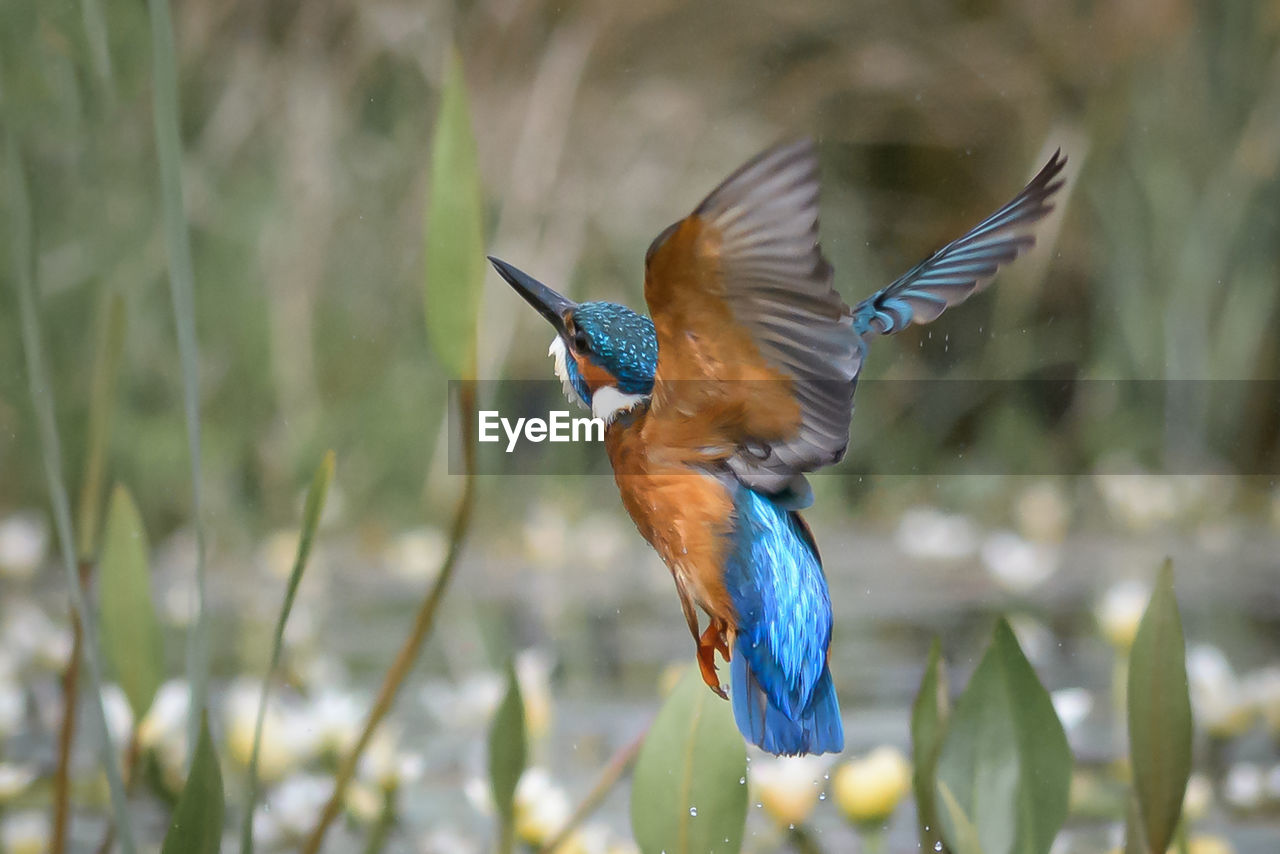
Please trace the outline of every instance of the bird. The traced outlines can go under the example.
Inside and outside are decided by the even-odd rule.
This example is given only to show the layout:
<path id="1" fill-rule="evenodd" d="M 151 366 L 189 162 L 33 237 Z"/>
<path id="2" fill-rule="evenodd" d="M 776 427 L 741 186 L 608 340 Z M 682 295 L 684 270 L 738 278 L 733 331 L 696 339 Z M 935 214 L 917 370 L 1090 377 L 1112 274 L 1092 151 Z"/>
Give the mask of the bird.
<path id="1" fill-rule="evenodd" d="M 841 461 L 848 444 L 855 388 L 872 339 L 932 321 L 988 284 L 998 270 L 1035 243 L 1034 226 L 1050 212 L 1066 158 L 1058 150 L 1016 197 L 983 221 L 850 309 L 838 293 L 819 242 L 819 164 L 816 143 L 803 138 L 774 145 L 733 172 L 687 216 L 660 232 L 645 254 L 644 294 L 648 317 L 611 301 L 573 301 L 502 259 L 488 256 L 499 275 L 555 329 L 549 353 L 567 395 L 605 422 L 605 448 L 625 510 L 671 572 L 702 678 L 713 692 L 731 701 L 735 722 L 746 740 L 775 755 L 840 753 L 844 745 L 843 723 L 829 663 L 834 612 L 817 540 L 801 513 L 814 499 L 806 474 Z M 716 654 L 730 665 L 729 692 L 720 682 Z"/>

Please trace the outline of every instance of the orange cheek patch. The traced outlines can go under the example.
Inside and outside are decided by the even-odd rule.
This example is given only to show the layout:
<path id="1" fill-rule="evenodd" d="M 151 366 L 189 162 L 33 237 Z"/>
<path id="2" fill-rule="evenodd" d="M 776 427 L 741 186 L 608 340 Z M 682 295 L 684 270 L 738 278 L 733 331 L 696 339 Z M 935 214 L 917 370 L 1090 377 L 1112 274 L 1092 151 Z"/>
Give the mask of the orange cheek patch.
<path id="1" fill-rule="evenodd" d="M 611 375 L 609 371 L 597 365 L 587 358 L 574 352 L 572 356 L 576 363 L 580 374 L 593 394 L 599 389 L 607 386 L 617 385 L 617 379 Z"/>

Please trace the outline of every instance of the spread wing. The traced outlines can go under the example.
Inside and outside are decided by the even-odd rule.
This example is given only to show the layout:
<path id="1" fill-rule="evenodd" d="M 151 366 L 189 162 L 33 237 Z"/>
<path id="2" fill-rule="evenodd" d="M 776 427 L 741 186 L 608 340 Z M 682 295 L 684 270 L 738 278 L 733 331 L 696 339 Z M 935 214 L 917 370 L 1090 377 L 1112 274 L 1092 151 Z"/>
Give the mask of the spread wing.
<path id="1" fill-rule="evenodd" d="M 996 273 L 999 265 L 1009 262 L 1035 243 L 1032 226 L 1054 209 L 1049 201 L 1064 181 L 1059 177 L 1067 158 L 1058 151 L 1016 197 L 962 237 L 945 246 L 892 283 L 861 302 L 854 310 L 855 328 L 860 334 L 874 333 L 893 334 L 914 323 L 921 324 L 935 320 L 945 309 L 963 301 L 986 285 Z"/>
<path id="2" fill-rule="evenodd" d="M 744 484 L 768 494 L 795 492 L 800 501 L 808 490 L 801 474 L 838 461 L 847 446 L 853 394 L 864 350 L 849 308 L 832 287 L 832 271 L 818 245 L 818 169 L 813 143 L 805 140 L 769 149 L 734 173 L 685 218 L 659 235 L 646 257 L 645 295 L 658 338 L 658 359 L 650 422 L 688 425 L 688 443 L 710 445 Z"/>

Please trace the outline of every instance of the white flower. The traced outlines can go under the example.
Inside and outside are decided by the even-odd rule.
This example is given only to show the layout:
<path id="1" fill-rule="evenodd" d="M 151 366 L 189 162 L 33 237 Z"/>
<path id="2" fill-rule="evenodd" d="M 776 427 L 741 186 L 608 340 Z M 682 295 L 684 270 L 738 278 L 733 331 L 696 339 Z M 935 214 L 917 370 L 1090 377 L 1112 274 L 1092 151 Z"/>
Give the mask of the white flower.
<path id="1" fill-rule="evenodd" d="M 378 788 L 361 781 L 353 781 L 346 789 L 344 793 L 344 804 L 347 812 L 360 824 L 371 825 L 376 822 L 382 812 L 384 797 Z"/>
<path id="2" fill-rule="evenodd" d="M 118 685 L 111 683 L 103 686 L 101 697 L 111 739 L 117 751 L 123 756 L 127 751 L 133 731 L 133 713 L 123 689 Z"/>
<path id="3" fill-rule="evenodd" d="M 344 754 L 354 745 L 362 730 L 366 713 L 365 704 L 361 699 L 350 693 L 330 689 L 323 691 L 315 697 L 305 712 L 305 725 L 310 729 L 316 750 L 322 755 L 340 756 Z"/>
<path id="4" fill-rule="evenodd" d="M 326 775 L 300 774 L 285 779 L 270 792 L 265 801 L 268 813 L 273 816 L 282 835 L 295 839 L 310 831 L 317 816 L 327 802 L 333 790 L 333 779 Z"/>
<path id="5" fill-rule="evenodd" d="M 945 561 L 952 561 L 970 557 L 978 547 L 978 533 L 975 525 L 967 516 L 946 513 L 931 507 L 916 507 L 903 512 L 895 536 L 899 549 L 904 553 L 915 558 Z"/>
<path id="6" fill-rule="evenodd" d="M 1131 579 L 1119 582 L 1108 589 L 1095 607 L 1095 616 L 1104 637 L 1118 650 L 1127 650 L 1131 647 L 1151 594 L 1150 586 L 1140 581 Z"/>
<path id="7" fill-rule="evenodd" d="M 49 532 L 48 525 L 43 515 L 32 511 L 14 513 L 0 521 L 0 575 L 18 579 L 30 578 L 45 559 L 49 543 Z"/>
<path id="8" fill-rule="evenodd" d="M 1084 688 L 1069 688 L 1052 692 L 1051 699 L 1056 713 L 1064 729 L 1069 733 L 1079 727 L 1092 711 L 1094 700 L 1092 693 Z"/>
<path id="9" fill-rule="evenodd" d="M 280 780 L 313 755 L 315 751 L 315 736 L 304 717 L 295 707 L 289 706 L 272 694 L 268 700 L 264 714 L 258 768 L 261 779 L 268 781 Z M 227 692 L 224 702 L 227 750 L 233 760 L 246 768 L 250 762 L 260 697 L 261 687 L 245 680 L 236 684 Z"/>
<path id="10" fill-rule="evenodd" d="M 448 550 L 448 540 L 441 530 L 431 527 L 420 527 L 402 533 L 391 545 L 387 555 L 387 564 L 392 573 L 408 581 L 420 583 L 432 580 L 440 569 Z"/>
<path id="11" fill-rule="evenodd" d="M 3 817 L 3 823 L 0 827 L 0 848 L 9 854 L 43 854 L 49 847 L 49 816 L 43 811 L 28 810 L 9 814 Z"/>
<path id="12" fill-rule="evenodd" d="M 383 724 L 374 733 L 360 761 L 359 774 L 361 778 L 372 783 L 385 790 L 416 782 L 422 775 L 423 763 L 421 756 L 400 749 L 398 732 L 389 724 Z"/>
<path id="13" fill-rule="evenodd" d="M 473 728 L 486 726 L 503 695 L 505 681 L 495 673 L 489 672 L 467 674 L 456 686 L 446 680 L 439 679 L 427 680 L 419 695 L 426 709 L 445 727 L 453 729 Z"/>
<path id="14" fill-rule="evenodd" d="M 1223 782 L 1223 797 L 1227 804 L 1239 810 L 1249 811 L 1258 808 L 1264 800 L 1265 782 L 1261 767 L 1252 763 L 1238 763 L 1230 768 Z"/>
<path id="15" fill-rule="evenodd" d="M 1223 738 L 1238 735 L 1250 727 L 1254 718 L 1254 708 L 1244 691 L 1224 653 L 1218 648 L 1205 644 L 1198 644 L 1188 651 L 1186 661 L 1188 685 L 1196 720 L 1210 735 Z"/>
<path id="16" fill-rule="evenodd" d="M 70 630 L 56 625 L 39 606 L 27 600 L 19 599 L 6 606 L 0 620 L 2 631 L 0 646 L 11 651 L 18 667 L 28 663 L 42 670 L 61 672 L 69 658 L 72 645 Z"/>
<path id="17" fill-rule="evenodd" d="M 828 762 L 820 757 L 812 755 L 792 758 L 777 758 L 755 755 L 749 767 L 751 788 L 754 797 L 777 824 L 784 828 L 805 822 L 812 812 L 826 783 L 825 774 Z"/>
<path id="18" fill-rule="evenodd" d="M 169 680 L 160 686 L 150 707 L 138 728 L 139 746 L 154 753 L 161 770 L 165 785 L 173 792 L 181 791 L 186 778 L 187 742 L 187 721 L 190 698 L 190 688 L 186 680 Z"/>
<path id="19" fill-rule="evenodd" d="M 990 576 L 1002 586 L 1014 593 L 1026 594 L 1047 581 L 1057 570 L 1060 564 L 1059 549 L 1055 546 L 1030 542 L 1009 531 L 997 531 L 986 538 L 981 549 L 982 560 Z"/>
<path id="20" fill-rule="evenodd" d="M 571 805 L 566 793 L 552 781 L 550 774 L 540 767 L 531 767 L 525 771 L 517 785 L 514 798 L 515 832 L 518 839 L 532 846 L 540 846 L 551 840 L 567 823 L 571 815 Z"/>
<path id="21" fill-rule="evenodd" d="M 0 762 L 0 804 L 10 801 L 23 793 L 37 777 L 35 769 L 30 766 L 4 762 Z"/>

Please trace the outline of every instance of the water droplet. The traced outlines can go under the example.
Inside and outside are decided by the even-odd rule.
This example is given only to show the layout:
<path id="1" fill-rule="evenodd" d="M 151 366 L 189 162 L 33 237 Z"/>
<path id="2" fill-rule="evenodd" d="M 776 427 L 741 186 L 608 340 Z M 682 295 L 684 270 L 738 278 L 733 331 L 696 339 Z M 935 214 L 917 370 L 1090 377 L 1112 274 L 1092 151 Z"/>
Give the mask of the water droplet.
<path id="1" fill-rule="evenodd" d="M 795 824 L 793 823 L 789 823 L 788 828 L 790 830 L 795 830 Z"/>
<path id="2" fill-rule="evenodd" d="M 697 815 L 697 808 L 693 806 L 691 806 L 689 810 L 689 814 L 694 817 L 698 816 Z"/>
<path id="3" fill-rule="evenodd" d="M 826 793 L 824 792 L 820 792 L 818 797 L 820 801 L 825 801 L 826 797 Z"/>
<path id="4" fill-rule="evenodd" d="M 942 841 L 936 841 L 934 847 L 935 852 L 941 852 L 943 848 Z"/>
<path id="5" fill-rule="evenodd" d="M 746 781 L 745 775 L 744 777 L 740 777 L 739 782 L 740 785 L 745 785 Z"/>
<path id="6" fill-rule="evenodd" d="M 755 802 L 755 806 L 758 810 L 762 808 L 762 804 L 761 802 L 757 802 L 756 804 Z"/>

